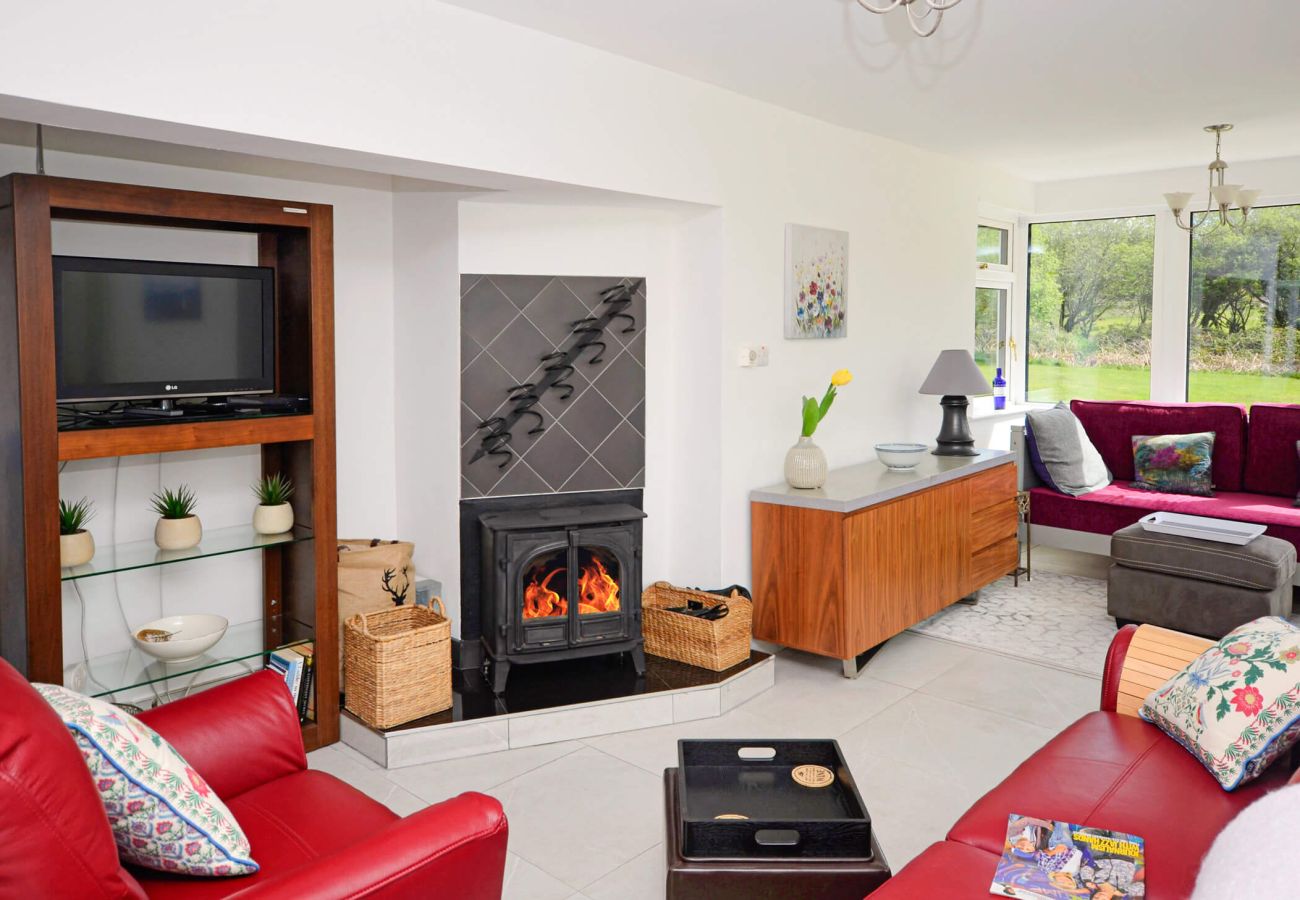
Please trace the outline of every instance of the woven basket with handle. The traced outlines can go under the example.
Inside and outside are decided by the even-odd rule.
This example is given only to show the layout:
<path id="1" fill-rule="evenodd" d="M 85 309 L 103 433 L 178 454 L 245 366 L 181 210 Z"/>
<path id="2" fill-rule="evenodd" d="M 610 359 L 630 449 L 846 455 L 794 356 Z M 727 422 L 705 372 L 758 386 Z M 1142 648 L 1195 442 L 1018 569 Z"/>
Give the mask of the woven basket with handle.
<path id="1" fill-rule="evenodd" d="M 677 587 L 665 582 L 656 582 L 644 591 L 642 600 L 645 652 L 655 656 L 671 659 L 717 672 L 727 669 L 749 658 L 752 629 L 752 602 L 735 590 L 727 597 L 692 589 Z M 668 611 L 669 607 L 684 607 L 693 599 L 710 607 L 726 602 L 729 614 L 720 620 L 708 620 Z"/>
<path id="2" fill-rule="evenodd" d="M 440 599 L 434 597 L 428 607 L 407 605 L 380 611 L 355 615 L 346 620 L 344 631 L 345 682 L 346 708 L 374 728 L 389 728 L 444 710 L 452 705 L 450 621 L 444 614 Z"/>

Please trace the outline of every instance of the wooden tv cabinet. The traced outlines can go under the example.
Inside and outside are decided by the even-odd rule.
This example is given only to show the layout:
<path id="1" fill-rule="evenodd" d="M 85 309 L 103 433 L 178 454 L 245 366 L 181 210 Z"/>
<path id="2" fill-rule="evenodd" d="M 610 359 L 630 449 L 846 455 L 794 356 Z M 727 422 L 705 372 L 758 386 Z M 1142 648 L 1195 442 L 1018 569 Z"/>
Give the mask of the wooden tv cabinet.
<path id="1" fill-rule="evenodd" d="M 891 637 L 1010 572 L 1018 564 L 1016 472 L 1012 453 L 985 449 L 977 457 L 927 457 L 914 471 L 894 472 L 875 461 L 832 471 L 822 489 L 800 490 L 781 484 L 750 493 L 755 638 L 842 660 L 846 677 L 859 674 L 858 658 Z"/>

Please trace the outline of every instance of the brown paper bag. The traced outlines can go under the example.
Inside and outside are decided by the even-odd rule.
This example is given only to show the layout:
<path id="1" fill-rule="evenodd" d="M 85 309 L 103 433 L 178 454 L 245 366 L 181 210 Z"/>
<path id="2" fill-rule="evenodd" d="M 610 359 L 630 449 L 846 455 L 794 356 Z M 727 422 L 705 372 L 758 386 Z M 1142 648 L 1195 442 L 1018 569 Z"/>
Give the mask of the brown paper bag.
<path id="1" fill-rule="evenodd" d="M 342 664 L 343 642 L 343 623 L 352 616 L 415 603 L 415 571 L 412 561 L 414 546 L 412 542 L 345 539 L 338 541 L 338 615 L 340 668 Z"/>

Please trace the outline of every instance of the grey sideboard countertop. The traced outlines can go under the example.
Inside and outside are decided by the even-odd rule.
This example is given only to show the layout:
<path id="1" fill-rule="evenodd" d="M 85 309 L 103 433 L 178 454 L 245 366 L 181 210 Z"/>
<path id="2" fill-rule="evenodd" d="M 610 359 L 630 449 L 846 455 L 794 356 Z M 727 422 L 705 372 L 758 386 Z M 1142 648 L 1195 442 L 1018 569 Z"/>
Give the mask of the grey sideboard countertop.
<path id="1" fill-rule="evenodd" d="M 848 513 L 875 505 L 940 484 L 1013 462 L 1014 456 L 1010 451 L 983 449 L 975 457 L 952 457 L 927 454 L 916 468 L 904 471 L 892 470 L 876 460 L 830 471 L 822 489 L 797 489 L 782 483 L 750 491 L 750 501 L 756 502 Z"/>

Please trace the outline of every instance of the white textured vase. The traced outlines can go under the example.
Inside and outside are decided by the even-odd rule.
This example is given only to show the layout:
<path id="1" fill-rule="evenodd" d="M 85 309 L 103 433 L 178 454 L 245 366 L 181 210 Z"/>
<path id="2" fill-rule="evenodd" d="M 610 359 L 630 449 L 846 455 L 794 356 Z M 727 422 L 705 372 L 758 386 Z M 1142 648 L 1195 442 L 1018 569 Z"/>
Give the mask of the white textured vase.
<path id="1" fill-rule="evenodd" d="M 188 550 L 198 545 L 202 537 L 202 528 L 200 520 L 197 516 L 192 515 L 184 518 L 176 519 L 159 518 L 155 527 L 155 543 L 161 550 Z"/>
<path id="2" fill-rule="evenodd" d="M 65 568 L 83 565 L 90 561 L 93 557 L 95 550 L 93 537 L 89 531 L 83 530 L 72 534 L 60 535 L 60 565 Z"/>
<path id="3" fill-rule="evenodd" d="M 288 501 L 280 504 L 270 505 L 260 504 L 255 509 L 253 517 L 253 528 L 258 534 L 271 535 L 281 534 L 292 530 L 294 523 L 294 515 L 292 506 Z"/>
<path id="4" fill-rule="evenodd" d="M 811 489 L 820 488 L 825 482 L 827 475 L 827 459 L 821 448 L 814 443 L 811 437 L 800 437 L 797 443 L 788 450 L 785 460 L 784 473 L 788 484 L 792 487 L 802 489 Z"/>

